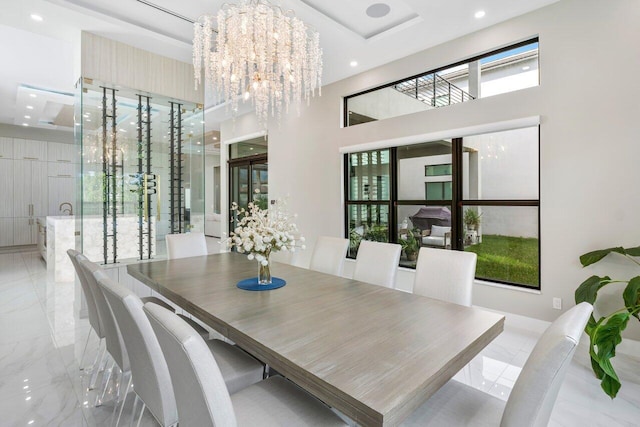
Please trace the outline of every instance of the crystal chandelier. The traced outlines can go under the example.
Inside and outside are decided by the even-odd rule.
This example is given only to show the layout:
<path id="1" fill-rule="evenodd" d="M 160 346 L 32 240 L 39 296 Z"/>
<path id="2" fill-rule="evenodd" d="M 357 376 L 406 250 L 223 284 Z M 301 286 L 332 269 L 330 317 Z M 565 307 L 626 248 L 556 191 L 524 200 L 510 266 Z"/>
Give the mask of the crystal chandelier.
<path id="1" fill-rule="evenodd" d="M 193 61 L 196 86 L 201 83 L 201 74 L 214 91 L 221 102 L 226 102 L 233 112 L 237 111 L 240 97 L 246 102 L 251 98 L 259 123 L 265 126 L 269 114 L 280 119 L 283 112 L 288 112 L 291 103 L 295 103 L 299 116 L 301 101 L 304 97 L 308 105 L 317 88 L 319 95 L 321 90 L 322 58 L 318 32 L 308 27 L 290 11 L 286 11 L 263 0 L 241 0 L 239 5 L 224 4 L 216 17 L 205 15 L 194 24 Z"/>

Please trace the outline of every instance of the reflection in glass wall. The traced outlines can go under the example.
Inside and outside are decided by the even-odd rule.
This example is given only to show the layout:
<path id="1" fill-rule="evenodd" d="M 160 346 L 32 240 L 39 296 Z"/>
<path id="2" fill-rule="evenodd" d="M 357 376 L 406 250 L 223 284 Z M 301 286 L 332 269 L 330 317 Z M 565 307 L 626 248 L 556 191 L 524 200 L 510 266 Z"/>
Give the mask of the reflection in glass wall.
<path id="1" fill-rule="evenodd" d="M 534 199 L 539 199 L 539 169 L 538 164 L 539 152 L 538 127 L 532 127 L 465 137 L 463 141 L 464 147 L 463 168 L 465 172 L 463 182 L 463 198 L 470 200 L 484 200 Z"/>
<path id="2" fill-rule="evenodd" d="M 82 250 L 93 262 L 114 263 L 124 259 L 150 259 L 164 252 L 164 235 L 171 233 L 182 233 L 190 231 L 203 231 L 204 219 L 204 151 L 202 141 L 204 122 L 201 106 L 160 96 L 108 85 L 88 80 L 81 80 L 80 112 L 76 111 L 82 146 L 81 195 L 81 226 Z"/>

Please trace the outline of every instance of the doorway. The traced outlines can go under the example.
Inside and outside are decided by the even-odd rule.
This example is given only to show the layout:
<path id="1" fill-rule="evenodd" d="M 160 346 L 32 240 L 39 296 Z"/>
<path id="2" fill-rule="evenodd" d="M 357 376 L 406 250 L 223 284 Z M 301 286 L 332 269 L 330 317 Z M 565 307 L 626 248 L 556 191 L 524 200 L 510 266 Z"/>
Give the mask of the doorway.
<path id="1" fill-rule="evenodd" d="M 268 186 L 268 167 L 267 140 L 264 136 L 255 139 L 237 143 L 230 146 L 229 174 L 229 197 L 230 207 L 234 202 L 241 208 L 247 209 L 250 202 L 257 204 L 262 209 L 267 209 L 269 201 Z M 230 211 L 230 217 L 232 221 L 232 229 L 235 229 L 236 219 L 235 211 Z"/>

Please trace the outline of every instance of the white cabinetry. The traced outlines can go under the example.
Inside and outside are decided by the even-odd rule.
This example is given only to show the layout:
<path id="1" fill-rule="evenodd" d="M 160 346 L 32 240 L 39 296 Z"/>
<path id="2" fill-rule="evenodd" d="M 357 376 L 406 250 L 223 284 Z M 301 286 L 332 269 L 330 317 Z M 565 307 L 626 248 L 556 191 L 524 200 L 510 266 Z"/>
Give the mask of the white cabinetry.
<path id="1" fill-rule="evenodd" d="M 29 217 L 46 216 L 48 208 L 47 185 L 47 162 L 21 160 L 13 160 L 13 186 L 14 190 L 13 201 L 13 217 Z"/>
<path id="2" fill-rule="evenodd" d="M 36 244 L 38 235 L 37 218 L 60 214 L 59 205 L 64 202 L 75 203 L 75 187 L 76 149 L 74 144 L 30 140 L 17 138 L 0 137 L 0 247 L 7 246 Z"/>
<path id="3" fill-rule="evenodd" d="M 48 215 L 52 216 L 63 215 L 59 208 L 61 204 L 67 202 L 75 205 L 75 175 L 77 164 L 73 163 L 77 160 L 75 154 L 76 146 L 71 144 L 48 142 Z M 77 209 L 74 205 L 72 209 Z"/>
<path id="4" fill-rule="evenodd" d="M 13 246 L 13 203 L 14 187 L 13 183 L 14 179 L 13 168 L 13 160 L 9 159 L 0 159 L 0 246 Z"/>
<path id="5" fill-rule="evenodd" d="M 36 244 L 37 240 L 37 231 L 34 218 L 13 218 L 13 245 L 17 246 L 22 245 L 27 245 Z"/>
<path id="6" fill-rule="evenodd" d="M 14 159 L 47 161 L 47 142 L 14 138 Z"/>
<path id="7" fill-rule="evenodd" d="M 71 178 L 73 177 L 76 165 L 74 164 L 68 163 L 48 162 L 48 177 L 62 177 Z"/>
<path id="8" fill-rule="evenodd" d="M 65 215 L 60 210 L 60 204 L 67 202 L 73 204 L 75 192 L 75 180 L 71 177 L 50 177 L 48 179 L 48 188 L 49 204 L 48 215 L 50 216 Z M 68 210 L 68 206 L 64 208 Z M 76 209 L 75 205 L 73 208 Z"/>
<path id="9" fill-rule="evenodd" d="M 75 161 L 75 145 L 71 144 L 52 142 L 48 142 L 48 149 L 47 156 L 49 162 L 72 163 Z"/>
<path id="10" fill-rule="evenodd" d="M 0 218 L 13 218 L 14 181 L 14 167 L 13 160 L 7 159 L 0 159 Z"/>
<path id="11" fill-rule="evenodd" d="M 1 137 L 0 138 L 0 159 L 4 158 L 5 159 L 12 159 L 13 157 L 13 145 L 14 143 L 13 138 Z"/>
<path id="12" fill-rule="evenodd" d="M 5 246 L 13 246 L 13 218 L 0 218 L 0 247 Z"/>
<path id="13" fill-rule="evenodd" d="M 35 244 L 37 240 L 35 222 L 35 218 L 39 216 L 46 216 L 48 209 L 48 187 L 47 162 L 25 160 L 13 160 L 13 185 L 14 189 L 13 204 L 14 232 L 14 245 L 20 245 Z"/>

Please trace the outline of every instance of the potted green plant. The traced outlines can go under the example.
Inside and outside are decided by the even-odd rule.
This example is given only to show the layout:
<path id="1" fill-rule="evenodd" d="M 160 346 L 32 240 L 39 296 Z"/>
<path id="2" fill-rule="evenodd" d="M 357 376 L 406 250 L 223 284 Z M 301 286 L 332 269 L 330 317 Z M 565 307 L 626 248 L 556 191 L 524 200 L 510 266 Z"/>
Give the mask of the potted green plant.
<path id="1" fill-rule="evenodd" d="M 477 210 L 473 209 L 465 209 L 463 216 L 463 221 L 465 228 L 469 231 L 477 231 L 479 227 L 481 220 L 481 214 L 479 214 Z"/>
<path id="2" fill-rule="evenodd" d="M 594 304 L 598 297 L 598 291 L 604 287 L 613 283 L 627 283 L 621 295 L 623 308 L 597 319 L 592 314 L 585 328 L 585 332 L 589 335 L 591 364 L 596 377 L 601 380 L 601 387 L 611 398 L 615 397 L 621 386 L 620 381 L 611 363 L 611 359 L 615 356 L 616 347 L 622 340 L 622 333 L 632 316 L 639 320 L 640 306 L 640 275 L 627 280 L 614 280 L 607 276 L 601 277 L 594 275 L 584 281 L 575 292 L 575 300 L 577 304 L 584 301 Z M 631 248 L 616 247 L 589 252 L 580 257 L 581 264 L 586 267 L 600 261 L 608 255 L 613 253 L 625 257 L 630 261 L 640 266 L 640 262 L 634 258 L 640 256 L 640 246 Z"/>
<path id="3" fill-rule="evenodd" d="M 399 242 L 401 245 L 408 260 L 410 261 L 414 261 L 417 259 L 419 248 L 420 250 L 420 244 L 419 240 L 415 237 L 415 233 L 420 233 L 419 229 L 408 230 L 404 235 L 400 236 Z"/>

